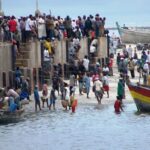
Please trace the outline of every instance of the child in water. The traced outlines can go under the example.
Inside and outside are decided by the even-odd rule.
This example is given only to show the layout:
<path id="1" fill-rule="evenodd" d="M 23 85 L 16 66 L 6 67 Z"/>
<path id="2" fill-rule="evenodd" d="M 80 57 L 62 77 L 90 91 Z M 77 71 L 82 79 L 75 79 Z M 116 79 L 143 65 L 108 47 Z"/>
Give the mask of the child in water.
<path id="1" fill-rule="evenodd" d="M 34 93 L 35 105 L 35 111 L 37 111 L 37 105 L 41 111 L 40 98 L 38 90 L 38 86 L 36 85 L 34 89 Z"/>
<path id="2" fill-rule="evenodd" d="M 50 95 L 50 101 L 49 110 L 51 110 L 51 106 L 53 105 L 53 109 L 55 110 L 55 104 L 56 98 L 55 91 L 56 90 L 52 89 Z"/>
<path id="3" fill-rule="evenodd" d="M 120 97 L 118 96 L 117 95 L 117 99 L 114 104 L 114 108 L 116 113 L 121 113 L 119 112 L 123 111 L 123 109 L 121 105 Z"/>
<path id="4" fill-rule="evenodd" d="M 77 104 L 77 100 L 73 97 L 75 96 L 70 96 L 70 106 L 72 110 L 72 113 L 74 113 L 76 109 Z"/>

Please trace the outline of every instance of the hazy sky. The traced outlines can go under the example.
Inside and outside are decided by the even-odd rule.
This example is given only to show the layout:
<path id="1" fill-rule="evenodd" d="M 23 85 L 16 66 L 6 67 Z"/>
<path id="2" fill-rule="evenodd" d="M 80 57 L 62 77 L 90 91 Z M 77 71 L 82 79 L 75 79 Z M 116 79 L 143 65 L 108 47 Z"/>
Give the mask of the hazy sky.
<path id="1" fill-rule="evenodd" d="M 59 15 L 63 17 L 67 16 L 65 15 L 70 15 L 74 20 L 77 16 L 81 15 L 87 15 L 91 14 L 94 15 L 98 13 L 103 17 L 105 16 L 107 19 L 107 26 L 115 26 L 115 22 L 117 21 L 122 25 L 124 24 L 132 26 L 138 25 L 141 26 L 150 26 L 150 0 L 39 0 L 39 9 L 43 12 L 47 14 L 48 14 L 50 9 L 52 13 L 52 15 L 56 16 Z M 35 5 L 35 1 L 37 0 L 2 0 L 3 4 L 2 7 L 6 15 L 10 15 L 14 14 L 16 16 L 25 16 L 29 14 L 34 14 L 36 6 Z"/>

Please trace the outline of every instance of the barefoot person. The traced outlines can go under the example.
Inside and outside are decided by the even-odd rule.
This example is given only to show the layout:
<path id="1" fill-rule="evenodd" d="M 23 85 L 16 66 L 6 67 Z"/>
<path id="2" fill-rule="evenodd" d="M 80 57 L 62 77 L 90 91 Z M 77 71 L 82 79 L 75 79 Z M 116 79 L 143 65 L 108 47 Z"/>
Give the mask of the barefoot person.
<path id="1" fill-rule="evenodd" d="M 121 103 L 119 95 L 118 97 L 117 95 L 117 99 L 114 104 L 114 108 L 116 113 L 120 113 L 122 110 L 123 112 L 123 109 Z"/>
<path id="2" fill-rule="evenodd" d="M 63 100 L 62 101 L 62 105 L 65 109 L 66 111 L 68 106 L 69 106 L 70 94 L 69 87 L 67 83 L 64 83 L 64 88 L 65 94 L 63 95 L 65 95 Z"/>
<path id="3" fill-rule="evenodd" d="M 98 104 L 101 104 L 101 100 L 103 96 L 102 85 L 102 84 L 99 79 L 100 78 L 95 78 L 94 85 L 93 84 L 94 88 L 94 92 L 98 102 Z"/>
<path id="4" fill-rule="evenodd" d="M 104 76 L 102 78 L 103 87 L 104 91 L 108 92 L 107 93 L 107 98 L 109 98 L 109 86 L 108 75 L 107 77 L 104 73 Z"/>
<path id="5" fill-rule="evenodd" d="M 56 98 L 55 91 L 56 90 L 52 89 L 50 95 L 50 101 L 49 110 L 51 110 L 51 106 L 53 105 L 53 109 L 55 110 L 55 104 Z"/>
<path id="6" fill-rule="evenodd" d="M 48 108 L 48 88 L 46 82 L 44 85 L 43 83 L 42 96 L 41 98 L 42 102 L 42 106 L 44 109 L 44 103 L 46 102 Z"/>
<path id="7" fill-rule="evenodd" d="M 38 86 L 36 85 L 34 90 L 34 94 L 35 104 L 35 111 L 37 111 L 37 105 L 39 108 L 39 110 L 41 110 L 40 99 L 39 93 L 38 90 Z"/>

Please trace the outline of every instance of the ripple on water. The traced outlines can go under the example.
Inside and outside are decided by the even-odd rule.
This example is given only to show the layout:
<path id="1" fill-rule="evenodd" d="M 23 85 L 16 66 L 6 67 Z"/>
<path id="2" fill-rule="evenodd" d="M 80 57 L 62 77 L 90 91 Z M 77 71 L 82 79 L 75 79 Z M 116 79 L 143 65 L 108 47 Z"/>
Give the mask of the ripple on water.
<path id="1" fill-rule="evenodd" d="M 124 112 L 118 115 L 114 113 L 113 106 L 104 105 L 98 106 L 87 104 L 89 105 L 84 105 L 78 106 L 77 112 L 73 114 L 68 111 L 57 110 L 52 112 L 48 111 L 41 112 L 29 114 L 26 114 L 23 119 L 23 120 L 17 123 L 0 126 L 0 137 L 4 137 L 0 141 L 0 146 L 2 150 L 12 150 L 11 148 L 12 143 L 16 150 L 42 150 L 40 149 L 47 150 L 85 150 L 104 150 L 137 149 L 148 149 L 150 138 L 149 127 L 150 115 L 135 115 L 136 108 L 135 108 L 134 104 L 127 104 L 125 108 L 124 107 Z M 115 143 L 121 143 L 119 146 Z M 5 146 L 7 143 L 7 147 Z"/>

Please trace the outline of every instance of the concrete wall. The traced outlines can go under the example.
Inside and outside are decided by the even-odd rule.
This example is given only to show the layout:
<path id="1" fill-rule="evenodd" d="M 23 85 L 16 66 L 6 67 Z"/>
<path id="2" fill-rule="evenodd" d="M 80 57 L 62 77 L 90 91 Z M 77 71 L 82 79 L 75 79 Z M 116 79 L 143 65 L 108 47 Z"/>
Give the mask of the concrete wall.
<path id="1" fill-rule="evenodd" d="M 6 72 L 6 85 L 9 85 L 9 71 L 13 70 L 12 69 L 12 53 L 11 44 L 9 44 L 1 43 L 0 48 L 0 87 L 4 86 L 3 85 L 3 81 L 2 74 L 4 72 Z"/>
<path id="2" fill-rule="evenodd" d="M 56 64 L 61 63 L 63 63 L 61 64 L 66 63 L 66 40 L 62 40 L 60 41 L 56 41 L 56 45 L 54 59 L 55 60 L 54 63 Z"/>
<path id="3" fill-rule="evenodd" d="M 41 66 L 41 47 L 40 42 L 36 41 L 38 42 L 33 42 L 30 44 L 29 44 L 27 48 L 31 49 L 30 50 L 30 58 L 28 67 L 31 69 L 32 68 L 40 68 Z"/>
<path id="4" fill-rule="evenodd" d="M 9 44 L 1 43 L 0 48 L 0 87 L 4 86 L 3 85 L 2 73 L 5 72 L 6 72 L 6 84 L 9 85 L 9 71 L 13 70 L 12 69 L 12 55 L 11 44 Z M 30 69 L 31 71 L 31 81 L 33 78 L 32 79 L 33 73 L 33 68 L 37 68 L 35 69 L 41 68 L 41 47 L 40 42 L 36 41 L 38 42 L 33 42 L 29 44 L 27 44 L 26 49 L 29 50 L 30 56 L 30 57 L 28 60 L 28 67 L 24 69 Z M 66 64 L 66 53 L 67 55 L 66 48 L 66 40 L 61 40 L 63 41 L 57 41 L 56 45 L 55 56 L 55 64 L 62 63 Z M 102 37 L 97 41 L 99 41 L 98 52 L 98 58 L 105 58 L 108 56 L 107 51 L 108 47 L 107 46 L 107 39 L 106 37 Z M 81 44 L 81 48 L 79 52 L 79 58 L 82 59 L 83 59 L 85 55 L 88 55 L 88 42 L 86 38 L 82 38 L 80 42 Z M 25 76 L 27 75 L 26 70 L 24 70 L 25 74 Z M 37 74 L 37 79 L 38 77 L 38 72 Z"/>
<path id="5" fill-rule="evenodd" d="M 98 53 L 98 57 L 100 58 L 104 58 L 108 57 L 108 50 L 107 41 L 107 37 L 100 37 L 98 41 L 99 42 Z"/>
<path id="6" fill-rule="evenodd" d="M 87 56 L 88 54 L 88 43 L 87 38 L 82 38 L 84 39 L 81 39 L 80 43 L 81 47 L 79 51 L 79 59 L 81 59 L 82 60 L 86 54 Z"/>

